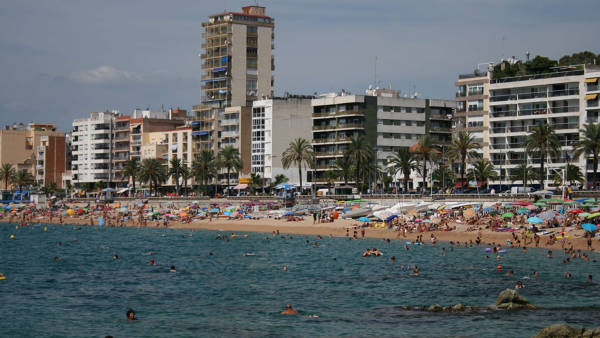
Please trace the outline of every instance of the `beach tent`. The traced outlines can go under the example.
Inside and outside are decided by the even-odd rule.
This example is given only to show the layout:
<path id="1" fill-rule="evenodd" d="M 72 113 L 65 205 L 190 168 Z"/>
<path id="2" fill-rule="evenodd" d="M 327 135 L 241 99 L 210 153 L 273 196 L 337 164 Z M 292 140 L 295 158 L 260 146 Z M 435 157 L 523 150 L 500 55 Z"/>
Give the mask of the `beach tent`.
<path id="1" fill-rule="evenodd" d="M 360 217 L 359 216 L 358 221 L 363 222 L 370 222 L 371 220 L 367 217 L 362 216 L 364 217 Z"/>
<path id="2" fill-rule="evenodd" d="M 595 225 L 590 223 L 587 223 L 582 225 L 582 228 L 587 231 L 595 231 L 599 228 Z"/>
<path id="3" fill-rule="evenodd" d="M 529 217 L 527 220 L 528 223 L 534 224 L 538 224 L 543 223 L 543 220 L 541 218 L 537 217 L 533 216 L 535 217 Z"/>

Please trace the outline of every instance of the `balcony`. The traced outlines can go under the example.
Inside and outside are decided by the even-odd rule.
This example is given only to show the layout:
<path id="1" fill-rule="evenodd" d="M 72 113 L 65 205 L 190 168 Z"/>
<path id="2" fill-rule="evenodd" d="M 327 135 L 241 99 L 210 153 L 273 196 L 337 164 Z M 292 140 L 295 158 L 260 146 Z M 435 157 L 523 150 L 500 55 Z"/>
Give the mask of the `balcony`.
<path id="1" fill-rule="evenodd" d="M 330 152 L 316 152 L 314 153 L 315 157 L 340 157 L 344 155 L 344 152 L 340 151 L 334 151 Z"/>
<path id="2" fill-rule="evenodd" d="M 340 137 L 336 138 L 323 138 L 313 139 L 312 142 L 314 144 L 336 143 L 344 143 L 351 142 L 352 138 L 353 137 Z"/>
<path id="3" fill-rule="evenodd" d="M 239 123 L 239 119 L 223 119 L 225 120 L 221 120 L 221 125 L 224 126 L 238 125 Z"/>
<path id="4" fill-rule="evenodd" d="M 324 118 L 340 116 L 350 116 L 355 115 L 364 116 L 364 113 L 360 111 L 354 110 L 344 110 L 346 111 L 329 112 L 325 112 L 313 113 L 312 116 L 314 118 Z"/>
<path id="5" fill-rule="evenodd" d="M 236 137 L 240 134 L 239 133 L 238 131 L 225 131 L 221 132 L 221 138 L 225 138 Z"/>
<path id="6" fill-rule="evenodd" d="M 521 100 L 541 98 L 546 98 L 562 96 L 579 95 L 579 90 L 574 88 L 572 89 L 553 91 L 544 91 L 528 93 L 518 93 L 499 95 L 494 95 L 489 98 L 490 102 L 497 102 L 506 101 Z"/>

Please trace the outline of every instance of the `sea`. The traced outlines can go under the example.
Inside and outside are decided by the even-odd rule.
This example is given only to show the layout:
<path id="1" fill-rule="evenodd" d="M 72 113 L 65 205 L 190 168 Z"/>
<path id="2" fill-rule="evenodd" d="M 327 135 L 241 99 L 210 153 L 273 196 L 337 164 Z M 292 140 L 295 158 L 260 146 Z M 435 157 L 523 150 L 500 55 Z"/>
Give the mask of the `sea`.
<path id="1" fill-rule="evenodd" d="M 440 243 L 435 246 L 406 245 L 404 240 L 329 238 L 295 235 L 214 231 L 153 228 L 109 228 L 48 225 L 40 224 L 23 227 L 8 223 L 0 223 L 0 270 L 7 278 L 0 281 L 0 337 L 214 337 L 265 336 L 312 337 L 316 336 L 475 337 L 531 337 L 550 324 L 564 322 L 572 326 L 595 327 L 600 325 L 600 255 L 591 252 L 589 263 L 579 258 L 563 264 L 564 254 L 555 249 L 550 260 L 545 249 L 508 249 L 499 260 L 485 251 L 485 245 L 469 248 Z M 489 309 L 500 291 L 514 287 L 519 279 L 527 286 L 519 290 L 538 310 L 509 312 Z M 473 312 L 445 313 L 408 310 L 402 306 L 458 305 L 477 307 Z M 378 257 L 360 257 L 366 248 L 376 248 L 384 253 Z M 289 303 L 301 313 L 296 316 L 279 314 Z M 138 321 L 127 321 L 127 309 L 134 309 Z M 420 269 L 420 277 L 411 276 L 414 264 Z M 590 273 L 597 281 L 591 283 L 585 280 Z M 508 270 L 514 270 L 514 277 L 504 275 Z M 564 277 L 567 271 L 573 274 L 571 280 Z M 539 272 L 539 278 L 532 277 L 534 270 Z"/>

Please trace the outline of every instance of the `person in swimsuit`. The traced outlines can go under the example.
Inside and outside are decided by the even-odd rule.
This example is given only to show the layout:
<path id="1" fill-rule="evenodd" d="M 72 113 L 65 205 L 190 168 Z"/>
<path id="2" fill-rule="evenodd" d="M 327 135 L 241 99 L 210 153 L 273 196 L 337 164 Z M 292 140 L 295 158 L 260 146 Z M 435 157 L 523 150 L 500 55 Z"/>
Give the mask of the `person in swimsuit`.
<path id="1" fill-rule="evenodd" d="M 290 304 L 287 304 L 284 311 L 281 312 L 281 314 L 288 315 L 295 315 L 299 314 L 295 309 L 294 310 Z"/>

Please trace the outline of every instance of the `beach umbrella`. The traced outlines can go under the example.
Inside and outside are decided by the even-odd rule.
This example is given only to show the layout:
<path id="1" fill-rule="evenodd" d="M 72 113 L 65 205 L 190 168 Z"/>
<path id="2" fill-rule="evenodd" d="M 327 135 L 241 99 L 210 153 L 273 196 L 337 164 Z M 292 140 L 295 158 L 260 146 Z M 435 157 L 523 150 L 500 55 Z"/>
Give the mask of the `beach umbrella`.
<path id="1" fill-rule="evenodd" d="M 546 211 L 536 215 L 540 218 L 544 220 L 548 220 L 554 218 L 556 216 L 554 212 L 550 211 Z"/>
<path id="2" fill-rule="evenodd" d="M 561 203 L 564 205 L 569 205 L 577 203 L 576 201 L 565 201 Z"/>
<path id="3" fill-rule="evenodd" d="M 69 209 L 66 211 L 67 215 L 71 216 L 75 214 L 75 211 L 73 209 Z"/>
<path id="4" fill-rule="evenodd" d="M 521 208 L 517 210 L 516 213 L 521 214 L 526 214 L 530 212 L 530 210 L 526 208 Z"/>
<path id="5" fill-rule="evenodd" d="M 384 220 L 387 222 L 388 222 L 398 217 L 398 215 L 394 214 L 390 216 L 389 216 Z"/>
<path id="6" fill-rule="evenodd" d="M 590 215 L 590 213 L 584 212 L 577 215 L 579 216 L 577 217 L 584 218 Z"/>
<path id="7" fill-rule="evenodd" d="M 287 211 L 285 212 L 284 212 L 283 216 L 293 216 L 294 214 L 294 212 L 292 211 Z"/>
<path id="8" fill-rule="evenodd" d="M 491 211 L 488 213 L 491 215 L 496 215 L 500 214 L 500 212 L 495 210 Z"/>
<path id="9" fill-rule="evenodd" d="M 182 212 L 178 215 L 181 217 L 186 217 L 189 215 L 185 212 Z"/>
<path id="10" fill-rule="evenodd" d="M 571 209 L 573 210 L 569 210 L 568 213 L 569 214 L 578 214 L 583 213 L 583 211 L 579 209 Z"/>
<path id="11" fill-rule="evenodd" d="M 358 221 L 363 222 L 370 222 L 370 219 L 367 217 L 363 216 L 359 218 L 358 217 Z"/>
<path id="12" fill-rule="evenodd" d="M 524 208 L 527 208 L 529 210 L 534 210 L 538 209 L 538 206 L 534 205 L 529 205 Z"/>
<path id="13" fill-rule="evenodd" d="M 588 219 L 594 218 L 600 216 L 600 212 L 597 212 L 593 213 L 587 216 L 587 220 Z"/>
<path id="14" fill-rule="evenodd" d="M 232 211 L 226 211 L 222 214 L 225 216 L 230 216 L 232 213 Z M 284 216 L 288 216 L 286 215 L 284 214 Z"/>
<path id="15" fill-rule="evenodd" d="M 509 212 L 502 214 L 502 217 L 505 218 L 510 218 L 514 216 L 514 214 L 510 212 Z"/>
<path id="16" fill-rule="evenodd" d="M 218 208 L 214 208 L 210 210 L 210 213 L 218 213 L 219 211 L 219 209 Z"/>
<path id="17" fill-rule="evenodd" d="M 529 217 L 527 220 L 528 223 L 534 224 L 538 224 L 543 223 L 543 220 L 541 218 L 537 217 L 533 216 L 535 217 Z"/>
<path id="18" fill-rule="evenodd" d="M 590 223 L 587 223 L 582 225 L 582 228 L 587 231 L 595 231 L 599 228 L 595 225 Z"/>
<path id="19" fill-rule="evenodd" d="M 490 212 L 494 211 L 494 209 L 490 207 L 485 207 L 487 208 L 483 208 L 482 211 L 485 212 Z"/>
<path id="20" fill-rule="evenodd" d="M 537 202 L 533 205 L 540 207 L 546 207 L 547 205 L 547 204 L 543 202 L 539 202 L 539 201 Z"/>

